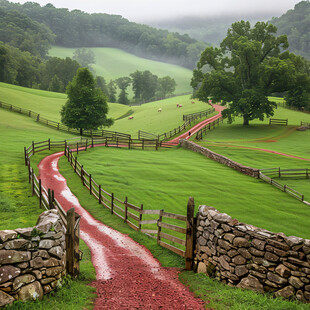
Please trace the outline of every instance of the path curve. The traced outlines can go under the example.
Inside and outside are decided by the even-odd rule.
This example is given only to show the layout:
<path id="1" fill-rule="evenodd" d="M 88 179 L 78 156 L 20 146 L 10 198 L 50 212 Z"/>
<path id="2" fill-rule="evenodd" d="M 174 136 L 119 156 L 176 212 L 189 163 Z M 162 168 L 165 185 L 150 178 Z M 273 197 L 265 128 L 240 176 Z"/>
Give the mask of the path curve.
<path id="1" fill-rule="evenodd" d="M 80 205 L 78 200 L 71 192 L 66 183 L 66 179 L 58 172 L 58 162 L 60 157 L 63 156 L 63 152 L 59 152 L 46 157 L 40 162 L 39 167 L 40 178 L 43 186 L 54 190 L 55 197 L 60 203 L 66 211 L 74 206 L 76 212 L 82 216 L 80 225 L 81 231 L 81 237 L 86 243 L 91 250 L 92 260 L 96 270 L 96 280 L 92 284 L 97 290 L 98 296 L 95 301 L 95 305 L 94 309 L 155 309 L 203 309 L 203 302 L 195 297 L 188 289 L 178 281 L 178 270 L 170 268 L 163 268 L 147 249 L 134 241 L 126 235 L 114 230 L 95 219 Z"/>
<path id="2" fill-rule="evenodd" d="M 188 139 L 206 125 L 218 119 L 222 116 L 222 113 L 221 113 L 226 107 L 215 104 L 212 104 L 212 105 L 216 112 L 217 111 L 219 112 L 218 114 L 201 122 L 194 126 L 192 128 L 181 135 L 165 143 L 170 144 L 178 144 L 180 139 Z M 189 136 L 189 132 L 191 133 Z"/>

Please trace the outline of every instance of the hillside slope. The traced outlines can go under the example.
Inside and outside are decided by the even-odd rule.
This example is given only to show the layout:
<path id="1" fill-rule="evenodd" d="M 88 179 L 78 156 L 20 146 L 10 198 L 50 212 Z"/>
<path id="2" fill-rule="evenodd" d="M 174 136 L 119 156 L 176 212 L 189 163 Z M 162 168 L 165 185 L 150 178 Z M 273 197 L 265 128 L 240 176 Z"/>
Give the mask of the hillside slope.
<path id="1" fill-rule="evenodd" d="M 119 77 L 127 76 L 137 70 L 142 71 L 148 70 L 159 77 L 170 76 L 175 79 L 177 85 L 175 93 L 178 94 L 193 91 L 190 85 L 190 81 L 192 76 L 192 71 L 179 66 L 151 60 L 145 59 L 115 48 L 89 48 L 95 55 L 96 62 L 93 66 L 96 74 L 104 77 L 107 82 L 111 79 L 115 79 Z M 49 52 L 49 56 L 65 58 L 73 56 L 75 48 L 54 47 Z"/>

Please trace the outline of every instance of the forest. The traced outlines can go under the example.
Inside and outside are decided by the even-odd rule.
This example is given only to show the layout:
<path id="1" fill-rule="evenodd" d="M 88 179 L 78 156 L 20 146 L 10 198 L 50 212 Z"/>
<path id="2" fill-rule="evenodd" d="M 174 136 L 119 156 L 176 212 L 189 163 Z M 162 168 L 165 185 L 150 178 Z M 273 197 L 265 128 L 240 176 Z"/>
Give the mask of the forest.
<path id="1" fill-rule="evenodd" d="M 167 62 L 183 66 L 187 68 L 193 69 L 198 59 L 200 54 L 206 46 L 206 44 L 193 39 L 186 34 L 172 33 L 166 30 L 161 30 L 145 25 L 130 22 L 121 16 L 97 13 L 93 14 L 89 14 L 78 10 L 59 9 L 50 4 L 41 7 L 38 3 L 28 2 L 22 5 L 18 3 L 12 3 L 5 0 L 0 0 L 0 8 L 8 19 L 12 14 L 12 27 L 19 30 L 15 34 L 20 33 L 18 20 L 24 20 L 36 27 L 39 33 L 44 42 L 66 47 L 113 47 L 122 49 L 138 56 Z M 0 33 L 5 29 L 6 25 L 1 22 Z M 44 38 L 43 34 L 47 31 L 49 35 Z"/>

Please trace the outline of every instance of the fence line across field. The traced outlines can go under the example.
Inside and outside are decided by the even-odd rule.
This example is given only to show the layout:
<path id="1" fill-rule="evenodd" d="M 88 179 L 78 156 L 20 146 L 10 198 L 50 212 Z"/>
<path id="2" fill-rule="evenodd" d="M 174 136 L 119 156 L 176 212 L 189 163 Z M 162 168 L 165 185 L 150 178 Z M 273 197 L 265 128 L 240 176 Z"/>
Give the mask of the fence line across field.
<path id="1" fill-rule="evenodd" d="M 68 249 L 69 257 L 74 253 L 71 263 L 68 262 L 68 271 L 74 276 L 78 275 L 79 268 L 76 258 L 80 256 L 78 246 L 77 234 L 79 237 L 79 220 L 77 216 L 75 220 L 74 229 L 72 229 L 72 223 L 68 224 L 68 218 L 70 217 L 72 222 L 72 215 L 68 215 L 60 204 L 54 196 L 54 191 L 44 188 L 31 167 L 30 158 L 37 153 L 46 150 L 50 150 L 53 148 L 62 148 L 67 159 L 75 173 L 81 178 L 81 182 L 98 201 L 98 203 L 109 209 L 111 213 L 119 217 L 134 230 L 142 232 L 153 238 L 157 238 L 157 243 L 179 255 L 186 258 L 186 269 L 191 270 L 193 254 L 193 241 L 194 231 L 191 223 L 195 220 L 187 216 L 165 212 L 164 210 L 145 210 L 142 203 L 138 206 L 129 202 L 127 197 L 123 200 L 110 193 L 103 189 L 101 185 L 94 180 L 91 174 L 87 172 L 74 154 L 83 151 L 87 151 L 88 147 L 93 147 L 97 144 L 104 146 L 109 139 L 79 137 L 62 141 L 51 141 L 50 139 L 38 142 L 33 142 L 28 148 L 24 147 L 25 164 L 28 168 L 29 174 L 29 181 L 32 187 L 32 194 L 38 196 L 40 206 L 47 210 L 52 209 L 57 209 L 66 226 L 71 225 L 69 230 L 70 234 L 67 244 L 73 248 Z M 187 208 L 192 210 L 192 212 L 186 211 L 194 216 L 194 200 L 190 198 Z M 184 227 L 175 225 L 175 221 L 181 221 Z M 169 233 L 169 231 L 175 232 L 179 235 Z M 167 222 L 170 218 L 173 222 L 171 223 Z"/>

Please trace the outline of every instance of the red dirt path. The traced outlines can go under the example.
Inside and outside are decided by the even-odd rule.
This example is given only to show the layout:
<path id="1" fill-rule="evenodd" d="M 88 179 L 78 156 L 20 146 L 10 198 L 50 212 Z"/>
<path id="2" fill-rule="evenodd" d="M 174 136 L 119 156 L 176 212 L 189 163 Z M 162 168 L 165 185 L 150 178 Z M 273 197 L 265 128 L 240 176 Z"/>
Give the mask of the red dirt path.
<path id="1" fill-rule="evenodd" d="M 222 116 L 221 111 L 222 111 L 226 108 L 223 106 L 221 106 L 216 104 L 212 104 L 215 110 L 219 112 L 218 114 L 199 123 L 183 134 L 177 137 L 172 140 L 169 141 L 165 144 L 178 144 L 180 139 L 188 139 L 206 125 L 214 121 Z M 189 131 L 192 134 L 190 135 L 189 136 Z"/>
<path id="2" fill-rule="evenodd" d="M 90 248 L 92 256 L 92 261 L 96 270 L 96 280 L 92 284 L 97 290 L 98 296 L 95 301 L 95 309 L 189 309 L 203 309 L 204 303 L 199 299 L 195 298 L 191 292 L 183 285 L 178 280 L 178 271 L 174 269 L 163 268 L 159 263 L 146 248 L 140 245 L 127 236 L 116 231 L 96 220 L 84 209 L 80 205 L 78 200 L 71 192 L 67 186 L 65 178 L 58 172 L 58 159 L 63 156 L 63 152 L 48 156 L 40 162 L 39 167 L 40 176 L 43 186 L 54 190 L 56 198 L 66 211 L 74 206 L 76 212 L 82 216 L 80 225 L 81 229 L 81 237 Z"/>

